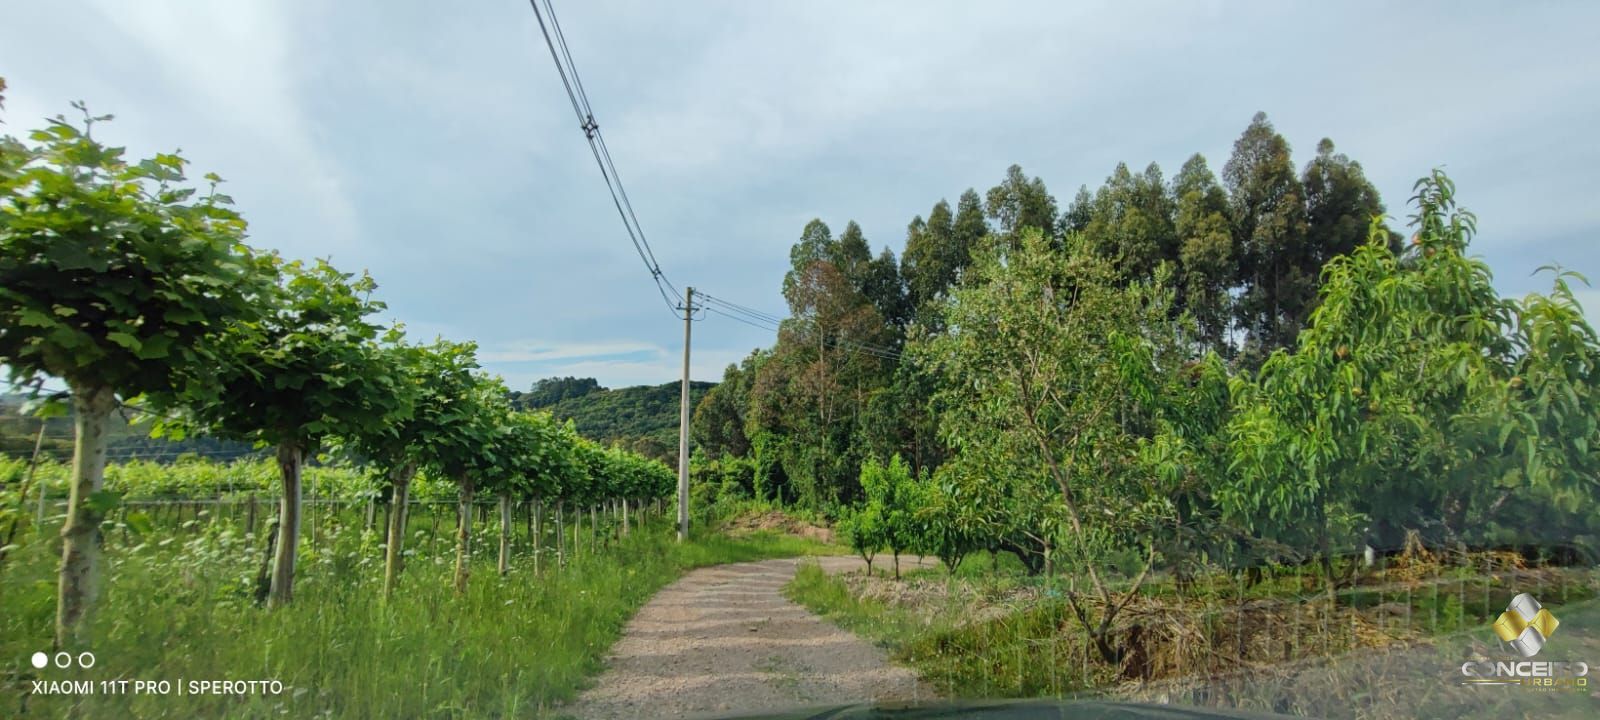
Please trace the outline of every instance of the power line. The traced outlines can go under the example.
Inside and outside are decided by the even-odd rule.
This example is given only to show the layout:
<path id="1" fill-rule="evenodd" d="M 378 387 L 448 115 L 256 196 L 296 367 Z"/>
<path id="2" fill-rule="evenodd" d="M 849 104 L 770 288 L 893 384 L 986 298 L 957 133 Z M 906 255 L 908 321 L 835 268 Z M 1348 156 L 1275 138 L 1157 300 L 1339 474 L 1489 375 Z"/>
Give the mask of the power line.
<path id="1" fill-rule="evenodd" d="M 543 37 L 580 127 L 583 132 L 631 241 L 662 296 L 677 317 L 680 310 L 692 318 L 696 308 L 684 306 L 683 296 L 662 271 L 640 223 L 600 128 L 551 0 L 529 0 Z M 700 308 L 770 331 L 776 331 L 783 318 L 735 303 L 701 294 L 707 302 L 721 305 L 723 311 L 704 306 Z M 896 350 L 843 339 L 823 340 L 833 346 L 889 360 L 898 360 L 901 354 Z"/>
<path id="2" fill-rule="evenodd" d="M 530 4 L 582 130 L 631 242 L 662 297 L 676 317 L 679 310 L 693 311 L 684 307 L 682 296 L 660 268 L 641 226 L 597 122 L 555 11 L 549 0 L 543 0 L 544 10 L 540 9 L 540 0 L 530 0 Z M 544 18 L 548 13 L 549 23 Z"/>
<path id="3" fill-rule="evenodd" d="M 715 310 L 719 314 L 758 327 L 776 332 L 783 321 L 770 314 L 765 313 L 709 295 L 701 295 L 710 303 L 719 306 L 722 310 Z M 828 344 L 845 349 L 855 350 L 890 360 L 899 360 L 903 354 L 898 350 L 849 339 L 840 338 L 833 340 L 824 340 Z"/>
<path id="4" fill-rule="evenodd" d="M 840 338 L 824 338 L 822 342 L 826 345 L 835 349 L 859 353 L 886 360 L 899 361 L 903 355 L 896 351 Z M 753 327 L 777 333 L 778 328 L 738 314 L 727 312 L 722 309 L 707 306 L 705 310 Z"/>
<path id="5" fill-rule="evenodd" d="M 768 320 L 774 323 L 782 323 L 782 318 L 722 299 L 718 298 L 702 293 L 706 299 L 719 303 L 733 309 L 747 314 L 751 316 Z"/>

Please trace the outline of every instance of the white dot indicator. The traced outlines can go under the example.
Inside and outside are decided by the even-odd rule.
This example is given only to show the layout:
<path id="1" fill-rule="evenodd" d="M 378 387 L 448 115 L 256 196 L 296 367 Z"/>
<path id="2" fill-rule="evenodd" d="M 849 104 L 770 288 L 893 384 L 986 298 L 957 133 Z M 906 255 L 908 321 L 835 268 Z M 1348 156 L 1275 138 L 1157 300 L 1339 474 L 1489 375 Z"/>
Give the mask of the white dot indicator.
<path id="1" fill-rule="evenodd" d="M 47 654 L 43 652 L 36 652 L 31 656 L 31 661 L 34 668 L 39 669 L 43 669 L 48 663 L 49 659 Z"/>

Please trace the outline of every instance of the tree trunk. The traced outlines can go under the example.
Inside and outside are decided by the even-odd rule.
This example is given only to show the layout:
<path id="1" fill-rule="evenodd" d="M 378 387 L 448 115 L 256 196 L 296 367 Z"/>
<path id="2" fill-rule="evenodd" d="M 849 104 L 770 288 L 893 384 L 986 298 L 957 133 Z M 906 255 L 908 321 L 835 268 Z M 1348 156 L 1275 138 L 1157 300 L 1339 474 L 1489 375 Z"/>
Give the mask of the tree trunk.
<path id="1" fill-rule="evenodd" d="M 631 531 L 629 512 L 629 502 L 627 498 L 621 498 L 622 527 L 622 535 L 625 536 L 629 535 Z"/>
<path id="2" fill-rule="evenodd" d="M 502 490 L 498 497 L 499 506 L 500 526 L 498 568 L 499 575 L 503 577 L 509 573 L 512 514 L 512 509 L 509 490 Z"/>
<path id="3" fill-rule="evenodd" d="M 461 520 L 458 525 L 457 552 L 455 575 L 455 589 L 458 594 L 465 594 L 469 577 L 470 549 L 474 487 L 472 475 L 464 473 L 458 476 L 460 515 Z"/>
<path id="4" fill-rule="evenodd" d="M 115 404 L 114 391 L 107 387 L 73 388 L 72 400 L 75 412 L 75 447 L 66 518 L 61 534 L 63 542 L 62 559 L 59 571 L 55 648 L 59 649 L 86 647 L 88 618 L 98 592 L 101 545 L 100 523 L 104 513 L 91 506 L 91 499 L 102 490 L 106 457 L 106 422 Z"/>
<path id="5" fill-rule="evenodd" d="M 1321 558 L 1321 564 L 1324 571 L 1327 599 L 1330 609 L 1337 606 L 1337 598 L 1336 581 L 1331 559 L 1329 536 L 1329 530 L 1325 508 L 1321 503 L 1320 497 L 1317 512 L 1319 549 Z"/>
<path id="6" fill-rule="evenodd" d="M 407 514 L 406 509 L 409 498 L 409 485 L 415 473 L 415 464 L 407 463 L 396 470 L 392 478 L 392 488 L 387 530 L 384 588 L 384 597 L 386 601 L 391 597 L 397 585 L 402 566 Z"/>
<path id="7" fill-rule="evenodd" d="M 894 576 L 896 580 L 900 580 L 900 565 L 899 561 L 900 553 L 899 549 L 892 549 L 893 556 Z"/>
<path id="8" fill-rule="evenodd" d="M 272 573 L 269 606 L 276 607 L 291 602 L 298 536 L 301 519 L 303 449 L 292 444 L 283 444 L 278 447 L 277 458 L 282 479 L 284 491 L 280 506 L 277 544 Z"/>

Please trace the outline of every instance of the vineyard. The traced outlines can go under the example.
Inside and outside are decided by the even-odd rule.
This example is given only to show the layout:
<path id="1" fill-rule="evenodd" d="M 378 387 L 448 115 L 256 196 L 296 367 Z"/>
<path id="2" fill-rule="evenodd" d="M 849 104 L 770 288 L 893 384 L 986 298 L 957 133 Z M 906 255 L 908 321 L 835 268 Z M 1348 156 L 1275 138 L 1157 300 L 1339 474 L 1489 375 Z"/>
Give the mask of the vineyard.
<path id="1" fill-rule="evenodd" d="M 190 697 L 138 696 L 27 696 L 27 677 L 7 677 L 1 697 L 8 717 L 100 716 L 163 717 L 174 713 L 237 717 L 302 716 L 362 717 L 451 716 L 553 715 L 597 668 L 601 656 L 637 606 L 689 567 L 824 550 L 821 546 L 762 535 L 736 541 L 708 535 L 686 544 L 674 541 L 672 523 L 655 501 L 633 504 L 624 518 L 620 502 L 587 506 L 568 498 L 513 504 L 510 525 L 502 523 L 497 500 L 478 501 L 468 507 L 468 555 L 480 575 L 463 592 L 455 589 L 461 506 L 453 485 L 420 474 L 406 505 L 405 583 L 385 598 L 385 515 L 396 506 L 373 502 L 377 479 L 352 469 L 308 467 L 305 477 L 318 499 L 306 498 L 294 604 L 274 613 L 260 609 L 269 584 L 279 479 L 275 462 L 212 463 L 195 461 L 170 465 L 138 462 L 107 467 L 107 489 L 123 495 L 101 524 L 107 565 L 90 647 L 104 676 L 135 679 L 278 680 L 288 689 L 276 695 Z M 60 527 L 69 470 L 60 465 L 42 465 L 34 477 L 48 489 L 41 533 L 24 532 L 0 569 L 0 652 L 18 659 L 50 646 L 59 551 L 48 539 Z M 3 470 L 11 482 L 26 466 L 9 460 Z"/>
<path id="2" fill-rule="evenodd" d="M 1508 298 L 1472 247 L 1479 224 L 1440 169 L 1415 182 L 1401 233 L 1360 166 L 1324 139 L 1301 171 L 1263 112 L 1244 129 L 1219 177 L 1197 153 L 1169 180 L 1153 162 L 1140 174 L 1119 163 L 1095 193 L 1086 184 L 1066 207 L 1016 164 L 985 194 L 971 189 L 910 221 L 901 253 L 874 249 L 853 220 L 838 236 L 819 218 L 805 224 L 782 281 L 783 317 L 693 290 L 677 299 L 686 327 L 701 310 L 773 332 L 777 340 L 727 367 L 720 384 L 694 384 L 688 467 L 696 534 L 673 540 L 675 385 L 605 389 L 593 378 L 552 378 L 523 393 L 485 369 L 476 343 L 418 339 L 374 319 L 386 310 L 373 277 L 259 248 L 217 174 L 197 180 L 176 152 L 135 160 L 97 135 L 111 118 L 75 103 L 78 116 L 0 142 L 0 361 L 37 431 L 0 438 L 0 657 L 93 652 L 101 675 L 134 678 L 272 677 L 287 694 L 194 698 L 187 713 L 239 717 L 494 717 L 555 715 L 599 670 L 628 618 L 658 590 L 699 565 L 851 550 L 867 572 L 843 577 L 802 565 L 789 598 L 874 640 L 948 697 L 1022 697 L 1097 692 L 1155 702 L 1374 718 L 1444 709 L 1463 717 L 1488 707 L 1455 687 L 1411 700 L 1410 688 L 1501 652 L 1488 630 L 1515 596 L 1530 592 L 1561 612 L 1563 653 L 1597 652 L 1600 545 L 1600 342 L 1580 300 L 1589 280 L 1556 264 L 1536 274 L 1549 290 Z M 1 677 L 0 715 L 167 716 L 162 698 L 13 694 L 40 675 L 19 664 Z M 674 305 L 651 250 L 634 240 L 663 299 Z M 1541 699 L 1540 712 L 1563 714 L 1593 695 Z M 594 152 L 609 186 L 616 172 L 603 145 Z M 938 558 L 938 568 L 903 567 L 906 555 Z M 625 192 L 613 202 L 635 233 Z"/>
<path id="3" fill-rule="evenodd" d="M 68 415 L 74 427 L 70 463 L 39 456 L 46 430 L 39 429 L 33 452 L 0 459 L 0 590 L 6 607 L 0 641 L 6 656 L 26 658 L 40 650 L 97 652 L 108 677 L 203 677 L 244 671 L 288 684 L 292 694 L 194 705 L 237 716 L 367 713 L 375 717 L 537 710 L 571 695 L 632 608 L 687 566 L 803 550 L 792 542 L 764 539 L 671 544 L 661 502 L 675 487 L 674 473 L 659 461 L 589 441 L 547 414 L 516 411 L 500 379 L 480 371 L 471 343 L 408 344 L 400 328 L 375 326 L 374 282 L 317 262 L 290 261 L 243 244 L 246 225 L 212 174 L 200 189 L 186 184 L 185 161 L 169 153 L 133 163 L 91 135 L 107 119 L 80 108 L 81 123 L 57 119 L 25 140 L 7 136 L 0 143 L 0 361 L 45 415 Z M 173 440 L 202 436 L 263 447 L 270 455 L 223 463 L 194 458 L 107 463 L 107 435 L 114 415 Z M 162 715 L 161 698 L 31 697 L 4 700 L 4 715 L 72 712 Z M 36 675 L 25 667 L 4 679 L 8 695 Z"/>

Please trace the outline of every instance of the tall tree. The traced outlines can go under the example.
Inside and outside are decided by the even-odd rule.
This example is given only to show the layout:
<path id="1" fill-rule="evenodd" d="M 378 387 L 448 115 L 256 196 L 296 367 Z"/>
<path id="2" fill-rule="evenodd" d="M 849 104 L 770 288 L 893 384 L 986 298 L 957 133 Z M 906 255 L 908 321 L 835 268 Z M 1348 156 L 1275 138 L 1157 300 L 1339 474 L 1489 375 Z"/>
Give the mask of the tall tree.
<path id="1" fill-rule="evenodd" d="M 984 214 L 982 203 L 978 194 L 974 189 L 968 188 L 958 199 L 957 208 L 952 230 L 954 241 L 952 248 L 952 258 L 957 266 L 957 280 L 961 270 L 969 266 L 973 260 L 973 253 L 978 249 L 983 238 L 991 232 Z"/>
<path id="2" fill-rule="evenodd" d="M 752 390 L 751 440 L 759 456 L 777 455 L 787 480 L 807 503 L 820 504 L 854 493 L 857 450 L 849 445 L 871 391 L 886 382 L 888 364 L 880 349 L 894 344 L 894 332 L 875 306 L 837 262 L 857 263 L 865 246 L 851 241 L 849 251 L 841 251 L 820 221 L 812 221 L 790 253 L 794 264 L 785 278 L 784 291 L 792 316 L 782 324 L 773 357 L 762 364 Z"/>
<path id="3" fill-rule="evenodd" d="M 241 244 L 246 224 L 217 189 L 220 178 L 208 174 L 209 189 L 202 193 L 186 186 L 183 158 L 167 153 L 134 164 L 124 160 L 122 148 L 108 147 L 92 137 L 93 126 L 111 116 L 93 117 L 77 103 L 85 118 L 78 126 L 59 116 L 25 142 L 9 135 L 0 139 L 0 362 L 18 382 L 47 375 L 61 378 L 71 391 L 75 414 L 75 440 L 58 588 L 56 647 L 84 647 L 86 618 L 94 604 L 99 583 L 100 524 L 116 498 L 103 490 L 108 418 L 121 397 L 171 391 L 178 372 L 220 360 L 214 330 L 228 320 L 252 322 L 263 312 L 262 290 L 270 285 L 270 267 Z"/>
<path id="4" fill-rule="evenodd" d="M 1080 186 L 1079 190 L 1063 215 L 1061 223 L 1063 232 L 1083 232 L 1088 226 L 1094 216 L 1093 197 L 1086 186 Z"/>
<path id="5" fill-rule="evenodd" d="M 1099 253 L 1110 260 L 1125 282 L 1143 280 L 1153 276 L 1157 266 L 1163 262 L 1176 262 L 1178 253 L 1172 206 L 1159 166 L 1153 163 L 1141 174 L 1133 175 L 1125 164 L 1120 164 L 1095 196 L 1088 222 L 1082 231 Z"/>
<path id="6" fill-rule="evenodd" d="M 971 262 L 973 251 L 989 230 L 977 192 L 969 189 L 960 196 L 957 208 L 953 215 L 948 203 L 942 200 L 930 211 L 926 223 L 917 217 L 909 227 L 901 267 L 911 314 L 924 328 L 937 329 L 939 320 L 936 304 L 959 280 L 962 272 Z"/>
<path id="7" fill-rule="evenodd" d="M 1349 254 L 1367 241 L 1370 226 L 1374 218 L 1385 214 L 1384 205 L 1375 187 L 1366 179 L 1361 165 L 1341 153 L 1337 153 L 1331 140 L 1324 138 L 1318 143 L 1316 156 L 1305 167 L 1301 180 L 1304 189 L 1307 211 L 1308 242 L 1313 261 L 1320 267 L 1335 257 Z M 1400 234 L 1384 229 L 1392 250 L 1398 252 L 1401 248 Z"/>
<path id="8" fill-rule="evenodd" d="M 868 263 L 861 291 L 897 336 L 911 318 L 911 307 L 895 254 L 887 247 Z"/>
<path id="9" fill-rule="evenodd" d="M 725 370 L 722 381 L 709 391 L 695 407 L 691 427 L 695 446 L 712 458 L 728 456 L 741 457 L 749 454 L 751 447 L 745 429 L 750 400 L 750 391 L 756 367 L 764 353 L 756 350 L 739 364 L 729 364 Z"/>
<path id="10" fill-rule="evenodd" d="M 954 243 L 953 214 L 948 203 L 942 199 L 931 209 L 926 222 L 919 216 L 909 225 L 902 259 L 901 272 L 906 284 L 910 303 L 919 310 L 946 289 L 953 281 L 957 268 L 951 266 L 952 254 L 951 247 Z"/>
<path id="11" fill-rule="evenodd" d="M 1304 191 L 1292 164 L 1289 144 L 1272 126 L 1265 114 L 1258 112 L 1238 139 L 1223 174 L 1231 199 L 1234 247 L 1239 251 L 1241 290 L 1235 313 L 1247 335 L 1244 353 L 1247 364 L 1257 365 L 1271 350 L 1290 346 L 1312 307 L 1320 267 L 1308 247 Z"/>
<path id="12" fill-rule="evenodd" d="M 844 230 L 835 241 L 829 245 L 829 251 L 825 258 L 841 271 L 858 290 L 863 289 L 867 283 L 868 265 L 872 258 L 870 245 L 866 239 L 860 226 L 853 220 L 848 222 Z"/>
<path id="13" fill-rule="evenodd" d="M 1007 170 L 1005 179 L 997 186 L 988 191 L 985 201 L 985 212 L 995 221 L 999 232 L 1010 235 L 1018 234 L 1028 227 L 1038 229 L 1049 238 L 1057 234 L 1057 204 L 1039 177 L 1027 178 L 1019 165 L 1012 165 Z"/>
<path id="14" fill-rule="evenodd" d="M 1231 322 L 1231 299 L 1229 292 L 1237 275 L 1238 262 L 1230 229 L 1228 198 L 1202 156 L 1197 154 L 1189 159 L 1173 179 L 1171 193 L 1175 209 L 1174 228 L 1178 244 L 1180 296 L 1179 303 L 1195 319 L 1203 345 L 1222 353 L 1228 353 L 1227 331 Z"/>

